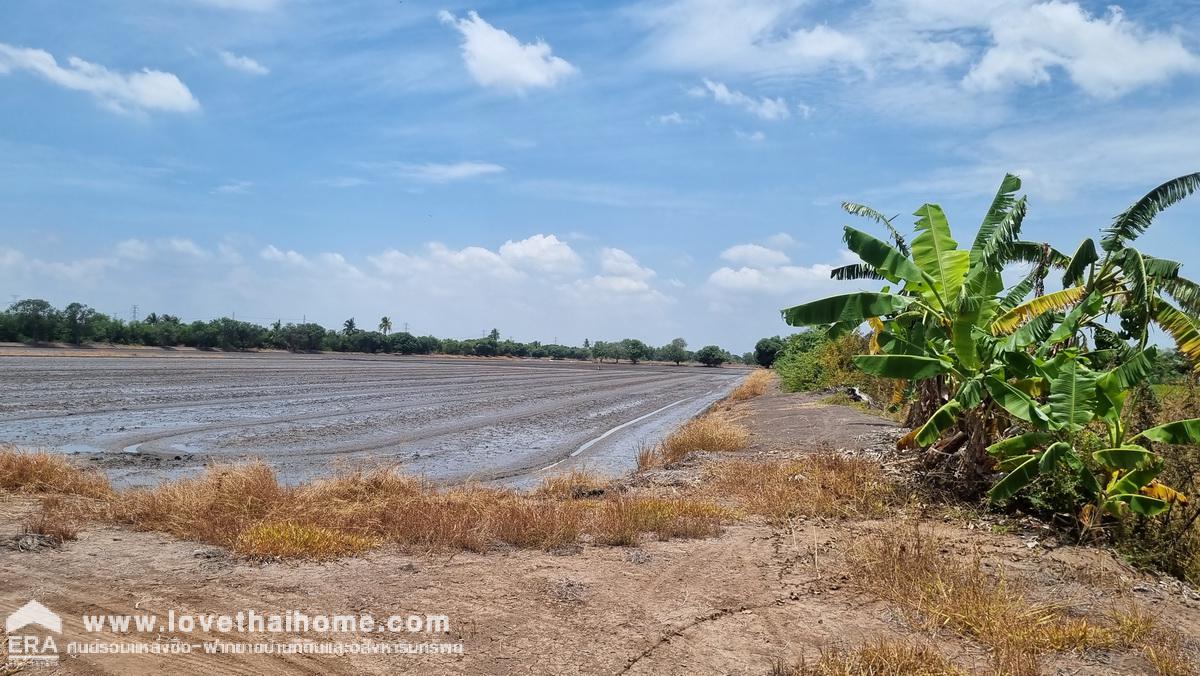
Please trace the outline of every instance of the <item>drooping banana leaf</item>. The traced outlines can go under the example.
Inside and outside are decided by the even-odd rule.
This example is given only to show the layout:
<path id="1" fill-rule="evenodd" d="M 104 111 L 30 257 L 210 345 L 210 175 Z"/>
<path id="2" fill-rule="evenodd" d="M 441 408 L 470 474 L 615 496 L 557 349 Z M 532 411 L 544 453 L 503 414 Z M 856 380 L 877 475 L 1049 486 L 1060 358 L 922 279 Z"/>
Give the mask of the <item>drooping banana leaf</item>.
<path id="1" fill-rule="evenodd" d="M 1146 275 L 1159 281 L 1163 281 L 1177 278 L 1181 266 L 1180 262 L 1151 256 L 1142 254 Z"/>
<path id="2" fill-rule="evenodd" d="M 978 369 L 981 365 L 978 355 L 976 338 L 974 332 L 984 306 L 984 300 L 980 297 L 964 296 L 954 317 L 951 330 L 953 344 L 958 357 L 963 367 L 972 371 Z"/>
<path id="3" fill-rule="evenodd" d="M 1100 293 L 1093 291 L 1086 298 L 1067 313 L 1045 341 L 1044 348 L 1054 345 L 1075 335 L 1086 321 L 1099 313 L 1103 304 L 1103 298 Z"/>
<path id="4" fill-rule="evenodd" d="M 1062 310 L 1076 304 L 1083 296 L 1085 292 L 1085 287 L 1071 287 L 1059 291 L 1036 297 L 1017 306 L 996 318 L 990 327 L 993 334 L 998 336 L 1010 334 L 1025 321 L 1049 312 Z"/>
<path id="5" fill-rule="evenodd" d="M 1017 454 L 1021 454 L 1046 445 L 1054 440 L 1054 435 L 1048 432 L 1029 432 L 999 442 L 987 447 L 987 452 L 999 458 L 1005 458 Z"/>
<path id="6" fill-rule="evenodd" d="M 1046 449 L 1039 457 L 1039 471 L 1044 474 L 1052 472 L 1060 461 L 1064 461 L 1068 454 L 1073 452 L 1073 448 L 1070 443 L 1062 442 L 1056 442 Z"/>
<path id="7" fill-rule="evenodd" d="M 1105 468 L 1130 470 L 1153 464 L 1158 457 L 1143 447 L 1135 444 L 1128 444 L 1123 446 L 1095 451 L 1092 457 Z"/>
<path id="8" fill-rule="evenodd" d="M 993 486 L 989 492 L 989 498 L 994 501 L 1010 498 L 1034 480 L 1039 472 L 1039 457 L 1030 455 L 1028 459 L 1014 469 Z"/>
<path id="9" fill-rule="evenodd" d="M 1010 288 L 1008 292 L 1000 301 L 996 311 L 1000 314 L 1004 314 L 1020 304 L 1029 294 L 1034 288 L 1039 277 L 1043 277 L 1045 272 L 1035 269 L 1018 283 Z"/>
<path id="10" fill-rule="evenodd" d="M 1118 476 L 1106 489 L 1109 494 L 1136 493 L 1144 486 L 1148 484 L 1158 476 L 1163 469 L 1162 462 L 1132 470 Z"/>
<path id="11" fill-rule="evenodd" d="M 1139 494 L 1133 493 L 1111 496 L 1104 504 L 1105 509 L 1116 516 L 1121 516 L 1119 507 L 1124 506 L 1134 513 L 1147 516 L 1152 516 L 1166 511 L 1170 506 L 1165 501 Z"/>
<path id="12" fill-rule="evenodd" d="M 1174 339 L 1178 350 L 1185 355 L 1196 367 L 1200 369 L 1200 324 L 1191 317 L 1160 299 L 1153 299 L 1151 317 L 1160 327 Z"/>
<path id="13" fill-rule="evenodd" d="M 1127 248 L 1124 252 L 1124 256 L 1119 260 L 1119 264 L 1125 275 L 1128 291 L 1128 298 L 1127 303 L 1135 307 L 1146 308 L 1150 305 L 1151 288 L 1142 256 L 1135 248 Z"/>
<path id="14" fill-rule="evenodd" d="M 873 220 L 885 226 L 889 232 L 897 249 L 906 256 L 910 255 L 910 251 L 904 238 L 891 224 L 895 217 L 890 218 L 886 217 L 881 213 L 868 206 L 851 202 L 843 202 L 841 206 L 848 213 L 857 216 Z"/>
<path id="15" fill-rule="evenodd" d="M 843 281 L 852 280 L 868 279 L 875 280 L 883 280 L 886 278 L 874 268 L 866 263 L 855 263 L 832 269 L 830 275 L 831 279 Z"/>
<path id="16" fill-rule="evenodd" d="M 907 307 L 914 300 L 910 297 L 887 293 L 867 292 L 856 292 L 822 299 L 785 309 L 782 313 L 785 322 L 793 326 L 805 326 L 829 324 L 852 321 L 857 325 L 870 317 L 893 314 Z"/>
<path id="17" fill-rule="evenodd" d="M 993 399 L 1013 416 L 1031 423 L 1039 430 L 1045 430 L 1049 428 L 1049 419 L 1034 400 L 1008 383 L 993 376 L 988 376 L 984 382 Z"/>
<path id="18" fill-rule="evenodd" d="M 1160 280 L 1158 287 L 1176 301 L 1183 310 L 1193 316 L 1200 316 L 1200 285 L 1188 279 L 1177 276 L 1173 278 Z"/>
<path id="19" fill-rule="evenodd" d="M 882 355 L 859 355 L 854 358 L 855 365 L 864 372 L 873 375 L 890 378 L 900 378 L 912 380 L 920 380 L 948 373 L 950 369 L 948 365 L 939 359 L 925 356 L 880 354 Z"/>
<path id="20" fill-rule="evenodd" d="M 1177 177 L 1157 187 L 1116 217 L 1112 225 L 1105 229 L 1101 244 L 1105 251 L 1114 252 L 1122 248 L 1126 242 L 1134 239 L 1147 230 L 1157 214 L 1183 199 L 1200 188 L 1200 172 Z"/>
<path id="21" fill-rule="evenodd" d="M 1032 345 L 1045 343 L 1047 339 L 1061 318 L 1062 314 L 1055 312 L 1049 312 L 1038 316 L 1018 328 L 1008 339 L 1005 344 L 1008 350 L 1017 350 Z"/>
<path id="22" fill-rule="evenodd" d="M 1089 238 L 1083 241 L 1068 265 L 1063 276 L 1063 284 L 1064 288 L 1078 285 L 1082 283 L 1085 272 L 1089 266 L 1099 260 L 1098 254 L 1093 240 Z"/>
<path id="23" fill-rule="evenodd" d="M 956 399 L 952 399 L 937 410 L 915 434 L 915 440 L 922 447 L 930 446 L 938 440 L 944 432 L 954 426 L 960 413 L 964 409 Z"/>
<path id="24" fill-rule="evenodd" d="M 1133 438 L 1145 438 L 1156 442 L 1175 445 L 1200 444 L 1200 419 L 1186 419 L 1172 422 L 1144 430 Z"/>

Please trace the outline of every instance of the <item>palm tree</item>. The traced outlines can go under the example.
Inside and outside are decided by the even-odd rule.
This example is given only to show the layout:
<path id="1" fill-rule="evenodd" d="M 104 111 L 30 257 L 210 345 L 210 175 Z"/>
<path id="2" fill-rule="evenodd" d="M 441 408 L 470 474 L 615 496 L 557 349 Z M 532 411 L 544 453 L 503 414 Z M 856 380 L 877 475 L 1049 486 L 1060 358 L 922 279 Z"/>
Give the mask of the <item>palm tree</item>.
<path id="1" fill-rule="evenodd" d="M 392 328 L 392 323 L 389 317 L 383 316 L 380 320 L 378 329 L 386 336 Z"/>

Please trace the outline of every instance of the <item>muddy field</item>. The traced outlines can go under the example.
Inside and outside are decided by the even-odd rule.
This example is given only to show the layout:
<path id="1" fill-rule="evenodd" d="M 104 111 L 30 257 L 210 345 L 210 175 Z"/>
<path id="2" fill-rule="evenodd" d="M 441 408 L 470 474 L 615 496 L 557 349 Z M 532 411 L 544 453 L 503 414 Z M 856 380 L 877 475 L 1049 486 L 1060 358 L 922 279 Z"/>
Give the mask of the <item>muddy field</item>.
<path id="1" fill-rule="evenodd" d="M 674 366 L 326 355 L 180 353 L 107 351 L 92 355 L 81 351 L 9 349 L 0 354 L 0 442 L 73 453 L 103 467 L 118 484 L 137 485 L 194 472 L 213 461 L 259 457 L 274 465 L 286 481 L 323 474 L 339 465 L 399 461 L 410 471 L 443 481 L 500 480 L 517 485 L 533 484 L 547 467 L 557 471 L 580 467 L 615 475 L 632 469 L 638 445 L 651 442 L 726 394 L 746 373 L 741 370 Z"/>

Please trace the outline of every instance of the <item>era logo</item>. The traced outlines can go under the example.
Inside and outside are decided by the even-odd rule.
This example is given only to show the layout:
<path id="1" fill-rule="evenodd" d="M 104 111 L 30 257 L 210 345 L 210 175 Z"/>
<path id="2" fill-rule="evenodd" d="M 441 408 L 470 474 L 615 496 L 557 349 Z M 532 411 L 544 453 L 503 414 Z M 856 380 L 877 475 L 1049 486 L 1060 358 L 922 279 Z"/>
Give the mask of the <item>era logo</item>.
<path id="1" fill-rule="evenodd" d="M 31 600 L 19 609 L 7 617 L 5 624 L 5 631 L 8 635 L 7 644 L 8 660 L 10 664 L 48 663 L 58 661 L 58 651 L 55 639 L 47 633 L 62 633 L 62 622 L 59 616 L 35 600 Z M 36 629 L 39 633 L 30 633 Z"/>

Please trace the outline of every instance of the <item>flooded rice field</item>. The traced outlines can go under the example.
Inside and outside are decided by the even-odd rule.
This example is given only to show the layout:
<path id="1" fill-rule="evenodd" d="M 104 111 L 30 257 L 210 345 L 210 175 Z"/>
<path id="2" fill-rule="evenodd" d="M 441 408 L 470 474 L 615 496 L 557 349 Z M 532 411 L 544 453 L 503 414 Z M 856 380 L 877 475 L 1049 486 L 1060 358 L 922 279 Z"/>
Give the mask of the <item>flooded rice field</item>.
<path id="1" fill-rule="evenodd" d="M 633 468 L 639 444 L 650 443 L 726 394 L 746 373 L 736 369 L 540 361 L 449 359 L 383 356 L 139 352 L 136 357 L 117 352 L 100 357 L 79 351 L 21 349 L 0 356 L 0 442 L 71 453 L 103 468 L 118 485 L 141 485 L 197 472 L 212 462 L 261 458 L 274 466 L 284 480 L 293 481 L 329 473 L 336 468 L 381 462 L 402 464 L 407 471 L 450 483 L 471 479 L 529 486 L 547 472 L 581 468 L 614 475 Z"/>

